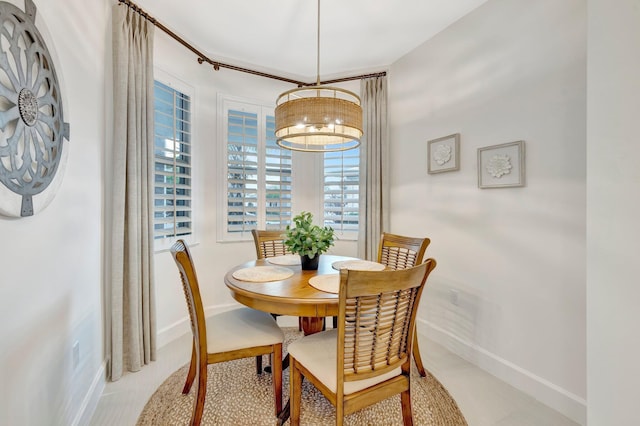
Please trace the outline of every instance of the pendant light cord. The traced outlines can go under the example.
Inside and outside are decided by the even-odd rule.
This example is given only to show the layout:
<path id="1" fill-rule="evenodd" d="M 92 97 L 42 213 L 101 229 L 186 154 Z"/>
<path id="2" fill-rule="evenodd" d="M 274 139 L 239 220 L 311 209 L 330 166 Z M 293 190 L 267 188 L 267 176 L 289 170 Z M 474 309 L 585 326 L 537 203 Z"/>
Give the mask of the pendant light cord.
<path id="1" fill-rule="evenodd" d="M 320 0 L 318 0 L 317 3 L 317 83 L 316 81 L 317 86 L 320 86 Z"/>

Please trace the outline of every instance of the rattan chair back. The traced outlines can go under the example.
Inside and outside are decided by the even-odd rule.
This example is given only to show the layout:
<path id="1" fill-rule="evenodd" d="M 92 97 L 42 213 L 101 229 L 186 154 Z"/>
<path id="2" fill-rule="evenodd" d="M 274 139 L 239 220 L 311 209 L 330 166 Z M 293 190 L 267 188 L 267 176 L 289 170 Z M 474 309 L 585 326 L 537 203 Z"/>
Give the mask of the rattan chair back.
<path id="1" fill-rule="evenodd" d="M 262 259 L 291 253 L 284 244 L 284 231 L 276 230 L 277 231 L 265 230 L 257 230 L 253 229 L 252 233 L 254 240 L 257 258 L 258 259 Z"/>
<path id="2" fill-rule="evenodd" d="M 387 233 L 382 233 L 378 253 L 378 257 L 377 261 L 392 269 L 403 269 L 413 267 L 417 265 L 421 262 L 425 252 L 430 242 L 429 238 L 410 237 Z"/>
<path id="3" fill-rule="evenodd" d="M 427 278 L 436 263 L 432 258 L 417 267 L 398 270 L 373 272 L 369 271 L 341 270 L 340 301 L 338 321 L 338 372 L 342 371 L 344 381 L 358 380 L 383 374 L 400 366 L 408 373 L 413 333 L 419 300 Z"/>
<path id="4" fill-rule="evenodd" d="M 196 273 L 190 252 L 184 241 L 178 240 L 170 249 L 172 255 L 179 270 L 183 289 L 188 308 L 197 359 L 200 361 L 201 353 L 206 360 L 207 343 L 206 332 L 205 317 Z"/>

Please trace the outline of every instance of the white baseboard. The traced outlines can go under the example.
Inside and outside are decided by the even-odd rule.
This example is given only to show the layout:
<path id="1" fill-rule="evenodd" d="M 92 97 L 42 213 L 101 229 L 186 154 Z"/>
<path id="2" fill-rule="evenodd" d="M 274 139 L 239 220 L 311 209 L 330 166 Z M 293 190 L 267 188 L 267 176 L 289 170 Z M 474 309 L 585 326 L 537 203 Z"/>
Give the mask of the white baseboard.
<path id="1" fill-rule="evenodd" d="M 418 319 L 419 323 L 423 324 L 422 333 L 434 341 L 442 345 L 460 357 L 486 371 L 512 386 L 520 390 L 582 425 L 586 425 L 586 400 L 520 367 L 509 361 L 498 356 L 471 342 L 467 341 L 428 321 Z"/>
<path id="2" fill-rule="evenodd" d="M 188 317 L 186 317 L 162 329 L 157 331 L 157 337 L 156 348 L 159 349 L 169 343 L 181 336 L 187 333 L 191 333 L 190 321 Z"/>
<path id="3" fill-rule="evenodd" d="M 96 373 L 88 391 L 83 400 L 77 414 L 71 424 L 72 426 L 85 425 L 89 424 L 105 388 L 106 384 L 105 372 L 106 370 L 106 361 L 105 359 Z"/>

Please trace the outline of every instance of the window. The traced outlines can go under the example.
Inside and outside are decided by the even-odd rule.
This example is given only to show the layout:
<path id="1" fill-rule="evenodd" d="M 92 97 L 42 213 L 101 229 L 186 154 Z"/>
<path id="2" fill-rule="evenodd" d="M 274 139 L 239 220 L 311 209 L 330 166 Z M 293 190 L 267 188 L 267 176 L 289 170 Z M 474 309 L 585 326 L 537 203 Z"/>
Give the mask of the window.
<path id="1" fill-rule="evenodd" d="M 223 239 L 239 240 L 252 238 L 251 229 L 284 229 L 291 221 L 292 162 L 291 151 L 282 149 L 277 145 L 274 133 L 275 123 L 272 108 L 227 98 L 221 98 L 221 109 L 223 116 L 221 125 L 225 150 L 223 155 L 226 187 L 224 191 L 225 196 L 221 207 L 224 212 Z"/>
<path id="2" fill-rule="evenodd" d="M 324 192 L 324 225 L 333 227 L 337 234 L 350 239 L 357 238 L 359 223 L 359 175 L 360 149 L 356 148 L 347 151 L 331 152 L 324 153 Z"/>
<path id="3" fill-rule="evenodd" d="M 156 80 L 154 86 L 154 113 L 155 123 L 154 142 L 155 146 L 154 239 L 158 242 L 165 241 L 192 234 L 192 205 L 191 102 L 190 97 Z"/>

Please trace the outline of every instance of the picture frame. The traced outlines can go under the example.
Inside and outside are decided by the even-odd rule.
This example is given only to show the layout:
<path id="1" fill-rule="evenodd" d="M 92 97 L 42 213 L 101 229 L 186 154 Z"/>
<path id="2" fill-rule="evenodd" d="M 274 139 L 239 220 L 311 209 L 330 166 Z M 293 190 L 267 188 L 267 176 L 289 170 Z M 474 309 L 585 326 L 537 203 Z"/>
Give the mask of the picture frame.
<path id="1" fill-rule="evenodd" d="M 427 141 L 427 153 L 428 173 L 431 174 L 446 172 L 459 170 L 459 154 L 460 134 L 456 133 L 450 135 Z"/>
<path id="2" fill-rule="evenodd" d="M 523 140 L 478 148 L 477 156 L 478 168 L 478 187 L 482 189 L 489 188 L 521 187 L 525 185 L 525 144 Z"/>

